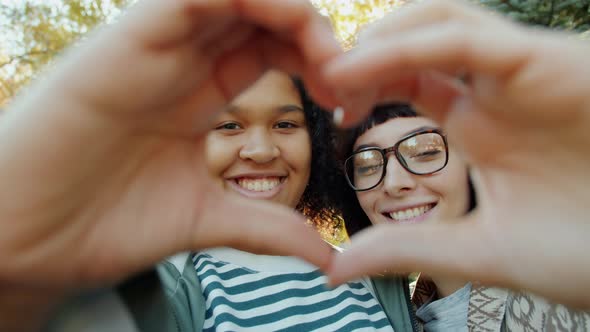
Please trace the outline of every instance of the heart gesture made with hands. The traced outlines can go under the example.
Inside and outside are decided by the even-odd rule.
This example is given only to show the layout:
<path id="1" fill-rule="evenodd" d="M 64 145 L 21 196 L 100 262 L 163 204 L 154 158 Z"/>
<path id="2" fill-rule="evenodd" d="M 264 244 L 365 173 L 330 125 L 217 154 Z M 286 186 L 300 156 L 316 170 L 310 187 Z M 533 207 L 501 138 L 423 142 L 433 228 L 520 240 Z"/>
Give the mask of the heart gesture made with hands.
<path id="1" fill-rule="evenodd" d="M 230 246 L 258 253 L 297 255 L 324 269 L 335 283 L 385 269 L 456 274 L 469 279 L 526 289 L 579 306 L 590 305 L 577 289 L 590 275 L 590 258 L 582 254 L 590 228 L 586 215 L 590 194 L 583 177 L 590 165 L 587 149 L 590 138 L 590 69 L 584 63 L 590 47 L 556 34 L 529 30 L 459 2 L 426 1 L 384 18 L 360 34 L 358 48 L 343 54 L 328 23 L 308 2 L 296 0 L 141 0 L 120 22 L 97 31 L 90 39 L 65 54 L 57 67 L 16 101 L 0 122 L 0 259 L 0 282 L 7 287 L 42 289 L 58 297 L 76 289 L 114 283 L 151 266 L 174 253 L 218 246 Z M 293 210 L 228 196 L 212 185 L 202 160 L 204 139 L 212 116 L 271 67 L 301 76 L 315 100 L 329 109 L 341 105 L 346 111 L 343 125 L 353 125 L 379 102 L 395 100 L 412 102 L 420 111 L 436 120 L 452 136 L 473 168 L 479 208 L 452 226 L 375 227 L 353 238 L 351 249 L 336 256 Z M 551 279 L 545 270 L 569 270 L 570 285 Z"/>
<path id="2" fill-rule="evenodd" d="M 132 272 L 136 272 L 175 252 L 222 245 L 230 245 L 257 252 L 296 253 L 325 268 L 330 260 L 330 252 L 296 213 L 264 204 L 227 197 L 210 185 L 206 169 L 201 159 L 204 137 L 209 129 L 211 117 L 270 67 L 301 73 L 311 81 L 315 68 L 341 52 L 327 21 L 315 13 L 311 5 L 302 1 L 246 0 L 180 0 L 176 1 L 142 1 L 115 25 L 106 27 L 87 42 L 67 54 L 54 72 L 15 105 L 2 121 L 2 133 L 13 142 L 1 145 L 2 180 L 5 188 L 15 188 L 3 193 L 1 219 L 15 229 L 11 233 L 2 232 L 0 242 L 7 264 L 1 279 L 17 279 L 24 283 L 42 271 L 46 285 L 66 286 L 74 282 L 89 284 L 116 281 Z M 309 242 L 302 251 L 301 239 Z"/>

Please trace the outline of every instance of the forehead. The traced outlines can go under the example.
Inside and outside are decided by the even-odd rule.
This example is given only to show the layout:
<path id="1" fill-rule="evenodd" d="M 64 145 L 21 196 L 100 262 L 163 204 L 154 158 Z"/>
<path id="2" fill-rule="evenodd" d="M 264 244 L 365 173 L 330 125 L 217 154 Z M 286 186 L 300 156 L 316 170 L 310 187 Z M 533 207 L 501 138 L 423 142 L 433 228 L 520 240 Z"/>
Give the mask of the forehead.
<path id="1" fill-rule="evenodd" d="M 270 71 L 265 74 L 249 88 L 235 98 L 231 103 L 232 108 L 246 109 L 251 110 L 263 108 L 276 108 L 285 105 L 294 105 L 301 106 L 301 100 L 298 92 L 290 77 L 286 74 L 276 71 Z"/>
<path id="2" fill-rule="evenodd" d="M 433 121 L 424 117 L 404 117 L 402 118 L 394 118 L 373 127 L 358 137 L 354 145 L 354 149 L 361 145 L 367 145 L 385 148 L 392 146 L 400 139 L 410 132 L 424 126 L 436 127 L 438 125 Z"/>

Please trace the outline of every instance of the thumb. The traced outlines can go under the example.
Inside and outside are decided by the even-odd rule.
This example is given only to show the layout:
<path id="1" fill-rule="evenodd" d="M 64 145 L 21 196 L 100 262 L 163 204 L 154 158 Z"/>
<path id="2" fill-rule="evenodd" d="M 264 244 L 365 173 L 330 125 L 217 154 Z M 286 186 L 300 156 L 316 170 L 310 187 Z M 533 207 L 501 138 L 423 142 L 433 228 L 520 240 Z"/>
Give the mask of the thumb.
<path id="1" fill-rule="evenodd" d="M 337 284 L 366 275 L 374 275 L 382 273 L 386 270 L 393 273 L 422 272 L 431 275 L 451 275 L 468 280 L 481 280 L 483 275 L 488 280 L 493 277 L 488 273 L 499 267 L 495 264 L 493 247 L 488 245 L 492 240 L 474 219 L 471 215 L 451 224 L 442 222 L 434 225 L 379 225 L 371 227 L 352 238 L 352 245 L 343 253 L 335 257 L 327 273 L 332 284 Z"/>
<path id="2" fill-rule="evenodd" d="M 235 196 L 226 196 L 222 199 L 217 199 L 208 206 L 201 219 L 194 225 L 196 229 L 193 244 L 199 248 L 221 246 L 228 246 L 254 253 L 291 256 L 298 256 L 325 270 L 328 266 L 331 259 L 331 250 L 320 237 L 318 232 L 307 224 L 305 219 L 302 215 L 291 209 L 271 203 L 250 200 Z M 198 248 L 189 248 L 193 250 Z"/>
<path id="3" fill-rule="evenodd" d="M 143 1 L 130 8 L 123 18 L 121 23 L 134 39 L 145 45 L 157 48 L 165 47 L 191 38 L 201 42 L 212 37 L 200 30 L 213 25 L 223 18 L 227 20 L 236 19 L 238 14 L 231 0 L 212 1 L 208 0 L 203 1 L 195 0 L 182 0 L 172 2 L 150 1 Z M 197 30 L 202 35 L 194 35 Z"/>

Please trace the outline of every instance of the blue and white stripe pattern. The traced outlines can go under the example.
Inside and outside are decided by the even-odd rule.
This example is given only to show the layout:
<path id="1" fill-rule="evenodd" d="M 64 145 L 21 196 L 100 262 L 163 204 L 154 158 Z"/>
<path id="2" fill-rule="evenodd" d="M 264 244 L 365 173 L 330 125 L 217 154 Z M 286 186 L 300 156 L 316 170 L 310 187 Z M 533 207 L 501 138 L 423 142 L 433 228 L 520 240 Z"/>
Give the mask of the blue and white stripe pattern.
<path id="1" fill-rule="evenodd" d="M 257 271 L 247 267 L 220 260 L 206 253 L 197 253 L 192 257 L 206 300 L 206 313 L 204 331 L 275 331 L 279 330 L 300 331 L 311 331 L 315 330 L 328 331 L 393 331 L 380 305 L 369 290 L 360 282 L 353 282 L 331 289 L 326 287 L 327 278 L 316 269 L 296 272 Z M 261 260 L 268 256 L 259 256 Z M 295 258 L 283 257 L 287 260 Z"/>

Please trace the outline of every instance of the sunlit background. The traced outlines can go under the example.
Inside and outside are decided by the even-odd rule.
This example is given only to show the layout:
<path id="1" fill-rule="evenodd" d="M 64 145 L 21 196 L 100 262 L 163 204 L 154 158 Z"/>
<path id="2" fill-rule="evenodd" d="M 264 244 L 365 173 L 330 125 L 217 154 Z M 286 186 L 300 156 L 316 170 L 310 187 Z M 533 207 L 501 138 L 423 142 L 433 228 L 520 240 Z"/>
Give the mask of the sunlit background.
<path id="1" fill-rule="evenodd" d="M 0 110 L 6 108 L 15 95 L 29 84 L 44 69 L 50 67 L 53 60 L 66 47 L 83 38 L 85 34 L 99 24 L 113 22 L 129 6 L 138 0 L 0 0 Z M 473 2 L 505 14 L 515 20 L 529 24 L 574 31 L 579 33 L 580 38 L 590 39 L 590 0 L 470 0 Z M 345 48 L 354 47 L 356 36 L 362 27 L 374 20 L 413 2 L 421 0 L 311 0 L 321 14 L 330 18 L 335 32 Z M 321 231 L 325 238 L 337 244 L 347 237 L 340 222 L 327 221 Z"/>

